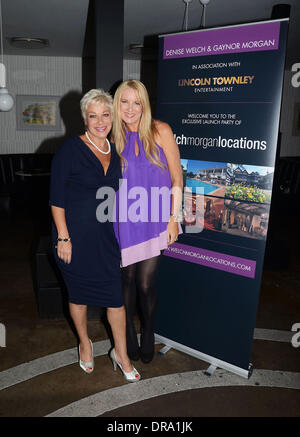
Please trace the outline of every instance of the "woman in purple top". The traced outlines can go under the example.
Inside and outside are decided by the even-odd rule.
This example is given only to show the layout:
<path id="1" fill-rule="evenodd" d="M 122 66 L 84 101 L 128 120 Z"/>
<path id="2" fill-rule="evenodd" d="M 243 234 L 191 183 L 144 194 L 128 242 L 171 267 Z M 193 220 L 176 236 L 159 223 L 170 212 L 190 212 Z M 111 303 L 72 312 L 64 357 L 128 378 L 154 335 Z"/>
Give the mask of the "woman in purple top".
<path id="1" fill-rule="evenodd" d="M 116 91 L 114 99 L 114 115 L 113 136 L 117 151 L 121 157 L 123 176 L 123 180 L 117 198 L 117 219 L 113 226 L 121 249 L 122 263 L 122 284 L 126 315 L 127 352 L 130 358 L 137 361 L 140 357 L 145 364 L 152 360 L 154 353 L 154 313 L 157 301 L 155 286 L 155 276 L 161 251 L 176 240 L 180 231 L 179 218 L 182 189 L 182 174 L 179 151 L 171 129 L 166 123 L 152 119 L 150 105 L 147 90 L 141 82 L 136 80 L 130 80 L 122 83 Z M 139 300 L 142 318 L 141 331 L 141 346 L 139 347 L 133 320 L 137 296 Z"/>

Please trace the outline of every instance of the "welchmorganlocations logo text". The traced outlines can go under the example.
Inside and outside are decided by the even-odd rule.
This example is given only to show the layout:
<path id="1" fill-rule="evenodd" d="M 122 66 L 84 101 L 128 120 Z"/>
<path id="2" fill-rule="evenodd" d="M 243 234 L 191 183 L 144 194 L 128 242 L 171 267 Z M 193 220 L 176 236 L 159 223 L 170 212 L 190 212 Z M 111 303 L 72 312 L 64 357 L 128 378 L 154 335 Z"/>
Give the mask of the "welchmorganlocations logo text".
<path id="1" fill-rule="evenodd" d="M 241 149 L 256 150 L 260 150 L 264 151 L 267 147 L 267 141 L 265 140 L 249 139 L 248 137 L 232 138 L 223 138 L 219 135 L 217 138 L 197 137 L 187 137 L 184 135 L 177 135 L 175 132 L 174 136 L 175 140 L 178 145 L 194 146 L 201 147 L 205 149 L 208 147 L 212 147 Z"/>

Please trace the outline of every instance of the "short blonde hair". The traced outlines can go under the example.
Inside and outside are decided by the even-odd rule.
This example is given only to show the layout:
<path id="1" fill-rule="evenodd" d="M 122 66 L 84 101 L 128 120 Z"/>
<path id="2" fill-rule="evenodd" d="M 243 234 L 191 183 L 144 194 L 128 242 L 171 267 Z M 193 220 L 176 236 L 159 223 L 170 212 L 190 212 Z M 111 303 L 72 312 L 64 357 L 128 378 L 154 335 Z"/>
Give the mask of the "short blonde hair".
<path id="1" fill-rule="evenodd" d="M 84 122 L 86 122 L 86 113 L 87 109 L 90 104 L 99 103 L 106 105 L 109 109 L 112 116 L 113 114 L 113 100 L 111 95 L 103 90 L 104 89 L 92 89 L 86 93 L 82 98 L 80 102 L 81 113 L 83 118 Z"/>

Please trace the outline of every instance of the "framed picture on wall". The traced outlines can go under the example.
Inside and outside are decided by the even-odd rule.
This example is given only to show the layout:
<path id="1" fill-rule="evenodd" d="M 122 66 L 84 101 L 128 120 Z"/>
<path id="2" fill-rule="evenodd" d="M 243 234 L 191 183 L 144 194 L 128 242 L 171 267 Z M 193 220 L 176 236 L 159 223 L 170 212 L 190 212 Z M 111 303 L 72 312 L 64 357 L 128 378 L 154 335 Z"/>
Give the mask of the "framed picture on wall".
<path id="1" fill-rule="evenodd" d="M 292 135 L 295 136 L 300 136 L 300 102 L 298 102 L 294 104 L 294 117 L 293 122 Z"/>
<path id="2" fill-rule="evenodd" d="M 61 131 L 61 120 L 59 108 L 60 96 L 47 96 L 25 95 L 16 95 L 16 122 L 17 130 L 44 131 Z"/>

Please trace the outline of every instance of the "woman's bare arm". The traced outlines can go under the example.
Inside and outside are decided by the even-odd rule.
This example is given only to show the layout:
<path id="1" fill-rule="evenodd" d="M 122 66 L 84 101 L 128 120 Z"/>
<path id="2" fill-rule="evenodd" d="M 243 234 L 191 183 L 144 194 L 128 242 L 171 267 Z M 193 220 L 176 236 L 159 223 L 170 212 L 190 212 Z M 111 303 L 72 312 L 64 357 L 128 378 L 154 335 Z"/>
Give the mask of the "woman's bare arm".
<path id="1" fill-rule="evenodd" d="M 156 121 L 156 125 L 158 133 L 155 139 L 158 144 L 162 147 L 167 160 L 169 170 L 172 183 L 172 193 L 171 214 L 179 217 L 181 212 L 183 181 L 179 149 L 175 141 L 172 130 L 168 124 L 160 121 Z M 168 230 L 169 240 L 171 243 L 178 238 L 178 225 L 176 220 L 171 216 Z M 172 225 L 173 222 L 176 225 Z"/>

